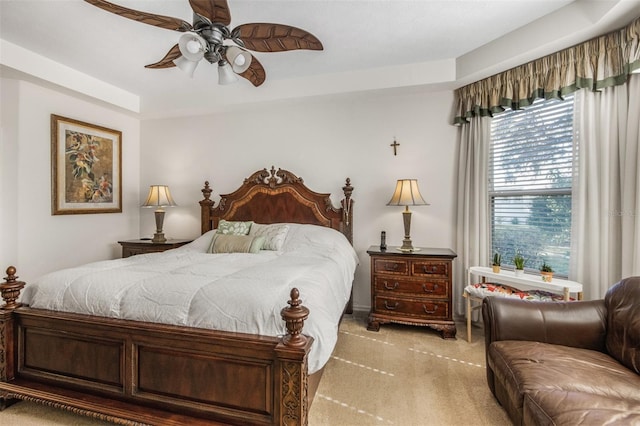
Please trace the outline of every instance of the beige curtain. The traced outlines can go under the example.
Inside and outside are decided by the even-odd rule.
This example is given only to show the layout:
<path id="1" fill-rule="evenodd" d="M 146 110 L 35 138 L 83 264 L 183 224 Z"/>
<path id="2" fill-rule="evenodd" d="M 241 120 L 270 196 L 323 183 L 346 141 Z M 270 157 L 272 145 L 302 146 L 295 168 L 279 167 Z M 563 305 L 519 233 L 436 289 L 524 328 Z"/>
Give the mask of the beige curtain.
<path id="1" fill-rule="evenodd" d="M 463 316 L 465 311 L 462 295 L 465 285 L 468 268 L 475 265 L 484 265 L 490 257 L 489 244 L 489 235 L 490 225 L 489 221 L 488 184 L 488 171 L 491 117 L 472 117 L 468 125 L 460 128 L 458 134 L 457 198 L 456 202 L 457 220 L 456 251 L 458 256 L 455 262 L 455 276 L 453 290 L 453 300 L 456 301 L 455 314 Z"/>
<path id="2" fill-rule="evenodd" d="M 553 99 L 558 98 L 582 88 L 596 91 L 607 87 L 624 84 L 632 71 L 640 68 L 640 17 L 624 28 L 528 63 L 455 90 L 455 111 L 454 124 L 465 124 L 471 116 L 489 116 L 501 112 L 506 108 L 517 109 L 528 106 L 537 98 Z"/>
<path id="3" fill-rule="evenodd" d="M 610 87 L 598 92 L 580 90 L 576 96 L 575 137 L 578 144 L 578 164 L 572 200 L 573 204 L 571 274 L 572 278 L 582 283 L 586 300 L 602 298 L 610 286 L 625 277 L 640 275 L 640 120 L 640 75 L 633 74 L 627 84 Z"/>

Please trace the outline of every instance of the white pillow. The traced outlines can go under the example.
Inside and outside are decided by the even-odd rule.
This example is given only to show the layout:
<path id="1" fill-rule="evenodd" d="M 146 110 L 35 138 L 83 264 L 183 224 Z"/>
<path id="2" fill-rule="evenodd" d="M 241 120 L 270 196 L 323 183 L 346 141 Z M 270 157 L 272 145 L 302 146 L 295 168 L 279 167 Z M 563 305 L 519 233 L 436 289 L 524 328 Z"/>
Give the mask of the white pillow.
<path id="1" fill-rule="evenodd" d="M 263 224 L 253 223 L 250 230 L 249 235 L 257 237 L 261 236 L 265 238 L 263 250 L 271 250 L 278 251 L 282 250 L 283 245 L 287 236 L 289 230 L 289 226 L 285 224 Z"/>

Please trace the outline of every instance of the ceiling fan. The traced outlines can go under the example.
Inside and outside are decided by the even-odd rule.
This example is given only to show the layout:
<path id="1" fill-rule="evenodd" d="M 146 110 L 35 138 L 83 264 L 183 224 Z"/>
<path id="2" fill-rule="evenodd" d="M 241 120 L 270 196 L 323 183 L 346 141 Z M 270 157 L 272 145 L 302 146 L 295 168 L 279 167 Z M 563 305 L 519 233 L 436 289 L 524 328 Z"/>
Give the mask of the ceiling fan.
<path id="1" fill-rule="evenodd" d="M 262 85 L 267 75 L 262 65 L 248 50 L 259 52 L 276 52 L 300 49 L 315 50 L 323 50 L 323 45 L 315 36 L 304 30 L 287 25 L 270 23 L 251 23 L 239 25 L 232 30 L 228 27 L 231 22 L 231 14 L 226 0 L 189 0 L 193 13 L 193 24 L 177 18 L 153 14 L 123 7 L 104 0 L 84 0 L 87 2 L 109 12 L 140 22 L 162 28 L 183 32 L 179 40 L 160 61 L 144 67 L 153 69 L 168 68 L 176 66 L 192 76 L 198 63 L 204 58 L 209 62 L 218 65 L 219 84 L 228 84 L 237 80 L 236 74 L 248 80 L 256 87 Z"/>

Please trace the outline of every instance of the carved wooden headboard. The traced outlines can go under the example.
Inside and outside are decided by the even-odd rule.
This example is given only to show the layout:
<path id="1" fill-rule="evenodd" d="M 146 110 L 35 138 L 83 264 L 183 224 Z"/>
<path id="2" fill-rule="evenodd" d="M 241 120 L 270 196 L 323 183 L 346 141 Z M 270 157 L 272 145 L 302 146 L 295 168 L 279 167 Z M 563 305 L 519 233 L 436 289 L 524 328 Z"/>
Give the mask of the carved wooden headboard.
<path id="1" fill-rule="evenodd" d="M 348 177 L 343 190 L 345 198 L 341 200 L 339 208 L 334 207 L 330 199 L 330 194 L 313 192 L 303 183 L 303 179 L 286 170 L 273 168 L 269 171 L 265 169 L 257 171 L 247 178 L 237 190 L 229 194 L 223 194 L 217 206 L 210 198 L 212 191 L 207 180 L 202 191 L 204 198 L 200 203 L 202 233 L 216 228 L 220 220 L 253 221 L 264 224 L 277 223 L 294 223 L 311 224 L 330 227 L 343 233 L 353 245 L 353 201 L 351 197 L 353 188 Z"/>

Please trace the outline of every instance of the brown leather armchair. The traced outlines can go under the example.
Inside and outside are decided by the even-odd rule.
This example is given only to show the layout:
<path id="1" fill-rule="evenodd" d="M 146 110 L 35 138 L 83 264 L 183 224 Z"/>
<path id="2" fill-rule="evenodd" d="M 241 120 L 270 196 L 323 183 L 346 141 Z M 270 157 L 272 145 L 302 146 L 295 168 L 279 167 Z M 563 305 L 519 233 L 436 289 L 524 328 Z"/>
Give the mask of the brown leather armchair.
<path id="1" fill-rule="evenodd" d="M 640 424 L 640 277 L 632 277 L 623 280 L 611 287 L 603 300 L 576 302 L 534 302 L 503 298 L 489 297 L 484 299 L 482 308 L 485 330 L 487 376 L 489 388 L 516 425 L 525 424 Z"/>

